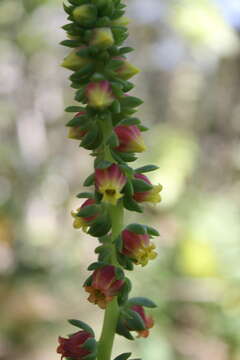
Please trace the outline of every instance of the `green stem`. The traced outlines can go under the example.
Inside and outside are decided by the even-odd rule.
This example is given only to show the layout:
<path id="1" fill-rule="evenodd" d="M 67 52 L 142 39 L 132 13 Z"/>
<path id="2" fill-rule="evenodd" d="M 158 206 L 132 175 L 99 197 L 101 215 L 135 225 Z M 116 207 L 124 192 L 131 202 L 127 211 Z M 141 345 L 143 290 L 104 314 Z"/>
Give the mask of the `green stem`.
<path id="1" fill-rule="evenodd" d="M 104 320 L 102 331 L 98 345 L 98 351 L 97 360 L 111 360 L 112 349 L 119 315 L 119 308 L 116 296 L 107 306 L 105 311 Z M 111 265 L 119 266 L 116 255 L 116 249 L 113 243 L 122 230 L 123 226 L 124 209 L 121 201 L 120 200 L 116 206 L 110 205 L 108 206 L 108 210 L 111 218 L 112 226 L 112 231 L 111 242 L 112 246 Z M 112 132 L 112 124 L 111 119 L 106 119 L 106 122 L 102 123 L 102 127 L 105 143 Z M 104 149 L 104 159 L 110 161 L 114 161 L 109 150 L 109 146 L 105 144 Z"/>
<path id="2" fill-rule="evenodd" d="M 110 360 L 111 358 L 112 349 L 116 330 L 117 323 L 119 315 L 119 305 L 118 307 L 117 296 L 107 306 L 105 311 L 104 322 L 101 336 L 98 345 L 98 360 Z M 124 209 L 122 204 L 121 202 L 116 206 L 109 205 L 109 210 L 112 222 L 112 237 L 111 241 L 115 240 L 122 230 L 123 226 Z M 119 266 L 116 256 L 116 250 L 113 244 L 111 263 L 115 265 Z"/>

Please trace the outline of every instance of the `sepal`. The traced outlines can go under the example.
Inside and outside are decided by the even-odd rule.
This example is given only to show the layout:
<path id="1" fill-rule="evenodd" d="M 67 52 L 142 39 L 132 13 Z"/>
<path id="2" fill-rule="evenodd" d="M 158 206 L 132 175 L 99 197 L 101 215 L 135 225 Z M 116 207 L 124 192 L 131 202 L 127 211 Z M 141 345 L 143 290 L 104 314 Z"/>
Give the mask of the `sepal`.
<path id="1" fill-rule="evenodd" d="M 87 332 L 93 335 L 94 337 L 95 335 L 93 329 L 87 324 L 84 322 L 80 320 L 73 319 L 69 319 L 68 322 L 72 325 L 86 331 Z"/>
<path id="2" fill-rule="evenodd" d="M 130 357 L 132 353 L 124 353 L 122 354 L 121 354 L 114 359 L 115 360 L 126 360 Z"/>

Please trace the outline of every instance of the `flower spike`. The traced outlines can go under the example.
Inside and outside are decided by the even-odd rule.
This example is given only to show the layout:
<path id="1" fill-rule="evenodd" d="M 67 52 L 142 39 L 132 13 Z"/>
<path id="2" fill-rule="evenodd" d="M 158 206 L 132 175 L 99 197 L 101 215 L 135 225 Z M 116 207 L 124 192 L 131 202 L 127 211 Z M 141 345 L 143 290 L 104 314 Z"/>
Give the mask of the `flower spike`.
<path id="1" fill-rule="evenodd" d="M 83 286 L 88 295 L 89 302 L 104 310 L 104 322 L 100 339 L 96 342 L 93 329 L 81 320 L 69 320 L 70 324 L 78 327 L 79 331 L 65 338 L 59 337 L 57 351 L 65 360 L 111 360 L 115 333 L 117 333 L 133 340 L 132 332 L 137 332 L 138 337 L 147 337 L 153 324 L 153 318 L 145 313 L 144 307 L 156 307 L 152 301 L 144 297 L 128 298 L 132 288 L 131 282 L 122 270 L 133 270 L 135 265 L 145 266 L 158 255 L 151 237 L 159 236 L 159 232 L 150 226 L 134 223 L 124 226 L 124 210 L 142 213 L 141 203 L 145 202 L 156 203 L 160 202 L 161 185 L 153 185 L 143 173 L 157 169 L 153 164 L 134 169 L 129 164 L 137 159 L 137 155 L 147 150 L 141 133 L 147 129 L 138 117 L 132 117 L 143 101 L 129 92 L 135 87 L 129 80 L 139 73 L 139 69 L 128 61 L 127 54 L 134 49 L 123 44 L 128 35 L 127 27 L 129 20 L 125 15 L 125 5 L 122 0 L 66 0 L 67 4 L 63 5 L 68 21 L 62 28 L 66 31 L 66 39 L 60 43 L 72 49 L 63 61 L 62 66 L 73 72 L 70 76 L 71 87 L 76 90 L 74 98 L 77 103 L 66 108 L 66 112 L 75 114 L 67 123 L 69 139 L 80 140 L 80 147 L 91 151 L 90 155 L 94 158 L 93 169 L 83 182 L 83 187 L 93 187 L 88 191 L 83 191 L 76 197 L 85 199 L 82 205 L 72 213 L 74 228 L 79 229 L 98 240 L 99 244 L 95 250 L 97 258 L 87 269 L 92 272 Z M 124 351 L 114 360 L 127 360 L 132 354 Z"/>

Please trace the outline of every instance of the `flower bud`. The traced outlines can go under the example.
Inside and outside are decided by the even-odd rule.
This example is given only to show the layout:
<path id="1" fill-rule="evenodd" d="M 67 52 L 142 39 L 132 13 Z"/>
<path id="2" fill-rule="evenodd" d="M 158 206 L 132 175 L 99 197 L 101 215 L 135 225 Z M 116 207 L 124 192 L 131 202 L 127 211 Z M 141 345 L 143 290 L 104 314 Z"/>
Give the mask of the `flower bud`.
<path id="1" fill-rule="evenodd" d="M 114 128 L 114 129 L 119 141 L 119 146 L 114 149 L 120 152 L 142 152 L 146 150 L 146 146 L 145 145 L 140 131 L 138 127 L 134 125 L 127 126 L 123 125 L 120 125 Z"/>
<path id="2" fill-rule="evenodd" d="M 153 186 L 153 188 L 147 191 L 139 192 L 134 192 L 134 193 L 133 197 L 135 201 L 140 202 L 146 202 L 157 203 L 161 201 L 161 197 L 159 193 L 162 191 L 162 185 L 158 184 L 160 185 L 157 185 Z M 136 174 L 133 176 L 137 179 L 143 180 L 146 183 L 151 185 L 151 183 L 150 181 L 145 175 L 141 174 Z"/>
<path id="3" fill-rule="evenodd" d="M 114 40 L 112 32 L 110 28 L 106 27 L 101 27 L 103 28 L 97 28 L 93 30 L 91 39 L 90 40 L 90 45 L 96 46 L 102 49 L 106 49 L 114 45 Z"/>
<path id="4" fill-rule="evenodd" d="M 143 337 L 145 338 L 149 336 L 149 329 L 153 327 L 154 323 L 153 319 L 151 316 L 147 316 L 143 307 L 144 306 L 137 305 L 135 305 L 131 307 L 131 310 L 135 311 L 142 319 L 144 323 L 146 328 L 145 330 L 137 331 L 138 332 L 138 336 L 136 337 Z M 128 329 L 131 330 L 135 330 L 133 329 Z"/>
<path id="5" fill-rule="evenodd" d="M 96 204 L 94 199 L 87 199 L 82 205 L 82 206 L 75 211 L 72 211 L 71 214 L 72 215 L 74 219 L 73 223 L 73 227 L 76 229 L 78 229 L 82 228 L 82 229 L 85 233 L 90 225 L 90 223 L 98 217 L 98 214 L 88 217 L 84 217 L 78 216 L 79 211 L 84 208 L 88 206 Z"/>
<path id="6" fill-rule="evenodd" d="M 88 298 L 90 302 L 98 305 L 101 309 L 105 309 L 108 303 L 113 300 L 114 296 L 117 296 L 120 292 L 124 283 L 124 279 L 117 279 L 116 272 L 116 268 L 111 265 L 106 265 L 100 268 L 99 268 L 94 271 L 92 276 L 90 285 L 85 286 L 85 290 L 90 294 Z"/>
<path id="7" fill-rule="evenodd" d="M 64 356 L 66 358 L 70 358 L 73 360 L 79 360 L 84 359 L 85 356 L 90 354 L 91 352 L 90 350 L 84 347 L 85 344 L 88 339 L 93 337 L 93 335 L 92 334 L 87 332 L 88 331 L 77 331 L 79 332 L 73 334 L 68 337 L 70 338 L 65 338 L 59 337 L 58 339 L 59 345 L 56 352 L 62 355 L 61 360 Z"/>
<path id="8" fill-rule="evenodd" d="M 96 21 L 97 15 L 97 11 L 96 7 L 92 4 L 87 4 L 76 7 L 75 9 L 74 9 L 72 14 L 75 21 L 76 21 L 82 25 L 91 25 Z"/>
<path id="9" fill-rule="evenodd" d="M 83 137 L 87 132 L 88 131 L 81 128 L 83 127 L 79 126 L 74 126 L 69 128 L 68 137 L 68 138 L 76 140 L 81 140 Z M 75 115 L 75 118 L 77 118 L 85 114 L 85 113 L 83 110 Z"/>
<path id="10" fill-rule="evenodd" d="M 137 265 L 140 264 L 143 266 L 147 265 L 148 261 L 156 258 L 157 254 L 155 250 L 155 246 L 151 241 L 150 243 L 150 238 L 148 234 L 137 234 L 133 232 L 126 229 L 122 232 L 122 248 L 121 252 L 125 255 L 131 258 Z"/>
<path id="11" fill-rule="evenodd" d="M 75 50 L 74 50 L 67 55 L 61 65 L 61 66 L 73 71 L 77 71 L 81 69 L 88 64 L 89 64 L 89 58 L 77 55 L 77 52 L 81 49 L 79 48 Z"/>
<path id="12" fill-rule="evenodd" d="M 95 182 L 97 191 L 103 194 L 103 202 L 109 203 L 113 205 L 116 205 L 117 201 L 124 196 L 120 193 L 122 189 L 126 183 L 126 178 L 125 176 L 120 169 L 117 164 L 113 164 L 107 168 L 103 169 L 96 169 L 95 172 Z"/>
<path id="13" fill-rule="evenodd" d="M 121 16 L 123 17 L 117 18 L 117 19 L 112 21 L 112 25 L 117 26 L 126 26 L 130 23 L 131 19 L 125 16 Z"/>
<path id="14" fill-rule="evenodd" d="M 115 57 L 114 59 L 123 61 L 123 63 L 116 71 L 117 74 L 121 79 L 126 80 L 130 79 L 132 77 L 140 72 L 140 69 L 136 67 L 129 62 L 127 61 L 125 57 Z"/>
<path id="15" fill-rule="evenodd" d="M 111 86 L 109 82 L 105 80 L 103 80 L 99 82 L 90 82 L 86 88 L 86 98 L 87 96 L 89 106 L 99 109 L 102 109 L 107 107 L 111 105 L 114 100 L 114 97 L 112 91 Z"/>

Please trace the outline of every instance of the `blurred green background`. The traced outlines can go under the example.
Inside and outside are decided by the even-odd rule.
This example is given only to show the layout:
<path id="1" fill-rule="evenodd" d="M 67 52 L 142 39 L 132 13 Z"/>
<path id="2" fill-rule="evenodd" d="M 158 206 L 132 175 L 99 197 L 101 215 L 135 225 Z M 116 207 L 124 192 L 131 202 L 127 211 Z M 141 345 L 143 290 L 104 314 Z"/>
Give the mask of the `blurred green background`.
<path id="1" fill-rule="evenodd" d="M 161 233 L 158 243 L 159 258 L 143 269 L 138 267 L 130 276 L 134 283 L 133 295 L 150 295 L 159 306 L 154 313 L 156 324 L 149 338 L 132 342 L 117 337 L 114 354 L 132 350 L 136 356 L 151 360 L 240 360 L 240 190 L 240 37 L 240 0 L 128 0 L 128 16 L 132 18 L 128 43 L 137 49 L 131 56 L 131 61 L 143 70 L 137 77 L 135 94 L 146 100 L 139 112 L 144 123 L 152 129 L 144 135 L 149 151 L 141 156 L 136 166 L 147 163 L 157 163 L 161 169 L 150 176 L 153 181 L 162 183 L 164 187 L 162 205 L 157 207 L 146 207 L 145 215 L 137 220 L 155 226 Z M 0 300 L 1 304 L 0 327 L 0 360 L 38 360 L 59 358 L 55 351 L 58 337 L 74 331 L 66 322 L 66 318 L 79 318 L 91 324 L 99 336 L 103 312 L 87 302 L 81 285 L 87 276 L 86 266 L 95 259 L 94 250 L 97 242 L 72 228 L 71 209 L 81 205 L 74 195 L 82 190 L 83 179 L 91 172 L 92 162 L 87 151 L 78 148 L 77 143 L 67 139 L 64 123 L 71 118 L 63 111 L 65 106 L 73 104 L 73 92 L 68 86 L 68 72 L 58 66 L 68 51 L 57 44 L 64 39 L 64 32 L 59 28 L 66 22 L 61 0 L 0 0 L 0 7 L 0 209 Z M 137 217 L 131 213 L 128 218 L 129 223 Z"/>

